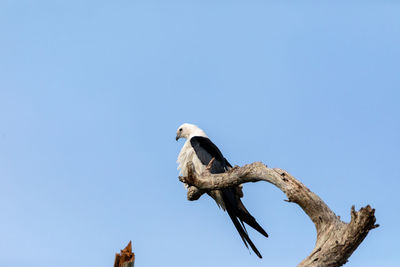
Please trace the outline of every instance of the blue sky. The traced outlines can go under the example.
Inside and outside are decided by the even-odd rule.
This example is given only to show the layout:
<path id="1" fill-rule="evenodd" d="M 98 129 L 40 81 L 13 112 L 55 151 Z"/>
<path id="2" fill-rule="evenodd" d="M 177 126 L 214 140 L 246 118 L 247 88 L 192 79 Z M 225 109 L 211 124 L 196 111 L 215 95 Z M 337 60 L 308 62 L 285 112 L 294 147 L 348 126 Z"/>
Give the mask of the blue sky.
<path id="1" fill-rule="evenodd" d="M 112 266 L 115 253 L 131 240 L 137 257 L 137 266 L 294 266 L 310 253 L 315 243 L 315 227 L 297 205 L 283 202 L 284 194 L 267 183 L 246 184 L 244 203 L 270 235 L 268 240 L 250 229 L 250 235 L 265 258 L 261 260 L 246 250 L 228 217 L 211 199 L 204 196 L 198 201 L 188 202 L 182 184 L 177 180 L 176 159 L 183 142 L 174 140 L 176 128 L 183 122 L 197 123 L 220 148 L 231 163 L 239 165 L 258 161 L 287 170 L 313 190 L 345 221 L 349 221 L 351 205 L 359 207 L 371 204 L 376 210 L 377 222 L 382 226 L 371 232 L 352 256 L 347 266 L 396 266 L 400 265 L 397 201 L 399 177 L 400 86 L 400 4 L 396 1 L 301 1 L 144 1 L 3 1 L 0 7 L 0 266 L 75 266 Z"/>

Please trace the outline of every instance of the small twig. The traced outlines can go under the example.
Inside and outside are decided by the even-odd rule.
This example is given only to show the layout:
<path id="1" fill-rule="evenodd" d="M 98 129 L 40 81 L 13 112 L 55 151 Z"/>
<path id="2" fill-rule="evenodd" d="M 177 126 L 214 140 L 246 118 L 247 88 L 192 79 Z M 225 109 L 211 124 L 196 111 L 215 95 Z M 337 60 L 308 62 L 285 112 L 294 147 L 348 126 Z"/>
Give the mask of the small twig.
<path id="1" fill-rule="evenodd" d="M 215 160 L 214 156 L 209 163 L 206 168 L 207 171 L 211 171 L 210 170 Z"/>

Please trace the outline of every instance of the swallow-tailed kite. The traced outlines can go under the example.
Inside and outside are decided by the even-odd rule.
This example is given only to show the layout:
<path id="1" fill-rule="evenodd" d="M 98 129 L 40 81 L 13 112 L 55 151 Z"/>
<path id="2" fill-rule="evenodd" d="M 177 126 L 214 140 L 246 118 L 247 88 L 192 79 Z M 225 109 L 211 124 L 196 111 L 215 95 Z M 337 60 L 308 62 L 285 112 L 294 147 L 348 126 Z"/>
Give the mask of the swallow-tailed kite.
<path id="1" fill-rule="evenodd" d="M 214 158 L 214 161 L 210 167 L 210 173 L 224 173 L 232 167 L 228 161 L 224 157 L 218 148 L 207 136 L 204 131 L 195 125 L 186 123 L 180 126 L 177 131 L 176 140 L 185 137 L 186 141 L 179 154 L 177 162 L 182 176 L 187 176 L 187 164 L 190 160 L 193 163 L 196 174 L 201 174 L 206 168 L 211 160 Z M 268 236 L 264 229 L 259 225 L 255 219 L 247 210 L 240 199 L 243 195 L 240 186 L 211 191 L 208 193 L 222 209 L 227 211 L 233 223 L 247 248 L 249 243 L 249 245 L 259 258 L 263 258 L 260 253 L 250 239 L 244 224 L 245 223 L 253 228 L 266 237 Z"/>

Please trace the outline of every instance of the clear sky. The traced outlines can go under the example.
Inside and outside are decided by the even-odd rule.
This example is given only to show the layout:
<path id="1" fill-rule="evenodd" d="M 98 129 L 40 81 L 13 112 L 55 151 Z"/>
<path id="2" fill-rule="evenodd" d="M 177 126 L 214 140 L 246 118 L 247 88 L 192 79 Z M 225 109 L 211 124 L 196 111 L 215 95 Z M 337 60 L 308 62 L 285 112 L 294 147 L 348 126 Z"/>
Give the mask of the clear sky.
<path id="1" fill-rule="evenodd" d="M 65 1 L 1 0 L 0 8 L 0 267 L 60 267 L 112 266 L 115 254 L 131 240 L 139 267 L 170 266 L 294 266 L 310 253 L 315 243 L 315 227 L 297 205 L 284 202 L 284 194 L 268 183 L 245 184 L 243 202 L 271 236 L 267 240 L 251 229 L 249 234 L 265 258 L 261 260 L 246 249 L 229 218 L 209 197 L 203 196 L 199 201 L 189 202 L 182 184 L 177 180 L 176 159 L 183 142 L 175 142 L 175 130 L 183 121 L 198 124 L 220 148 L 231 163 L 241 165 L 257 161 L 287 170 L 320 196 L 345 221 L 349 221 L 351 205 L 359 207 L 370 204 L 376 209 L 377 222 L 382 226 L 371 232 L 352 256 L 347 266 L 400 266 L 398 209 L 400 126 L 400 6 L 398 1 L 278 1 L 155 1 L 151 0 L 83 1 Z"/>

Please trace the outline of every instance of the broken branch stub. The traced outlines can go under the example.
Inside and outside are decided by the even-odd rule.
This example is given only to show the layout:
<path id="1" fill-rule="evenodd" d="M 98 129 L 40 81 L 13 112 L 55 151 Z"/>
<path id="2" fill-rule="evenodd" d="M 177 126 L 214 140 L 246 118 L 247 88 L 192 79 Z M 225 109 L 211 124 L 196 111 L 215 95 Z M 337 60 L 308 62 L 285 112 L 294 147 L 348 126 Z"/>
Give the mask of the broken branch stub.
<path id="1" fill-rule="evenodd" d="M 114 267 L 134 267 L 135 255 L 132 251 L 132 247 L 131 240 L 126 247 L 119 253 L 116 253 L 114 265 Z"/>

